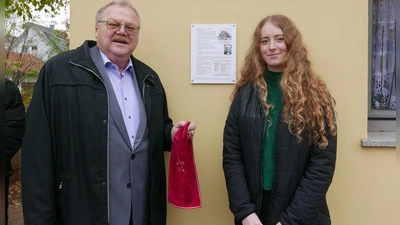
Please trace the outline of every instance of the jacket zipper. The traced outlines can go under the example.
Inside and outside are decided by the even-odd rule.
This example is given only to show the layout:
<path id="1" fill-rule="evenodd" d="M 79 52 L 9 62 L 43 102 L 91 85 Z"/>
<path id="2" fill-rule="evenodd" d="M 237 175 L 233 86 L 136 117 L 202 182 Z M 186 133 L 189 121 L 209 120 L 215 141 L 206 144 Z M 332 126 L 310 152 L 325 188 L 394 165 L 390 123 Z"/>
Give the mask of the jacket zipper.
<path id="1" fill-rule="evenodd" d="M 268 223 L 271 218 L 272 215 L 272 207 L 275 199 L 276 185 L 276 178 L 277 170 L 278 162 L 277 164 L 278 158 L 278 138 L 279 128 L 282 112 L 283 106 L 282 106 L 279 112 L 278 118 L 276 126 L 276 129 L 275 133 L 276 133 L 275 137 L 274 156 L 274 169 L 273 184 L 271 192 L 271 198 L 269 207 L 269 212 L 271 212 L 271 213 L 268 213 L 267 219 Z"/>
<path id="2" fill-rule="evenodd" d="M 108 107 L 107 116 L 107 184 L 106 182 L 107 188 L 107 219 L 109 224 L 110 222 L 110 204 L 109 206 L 110 198 L 108 185 L 109 181 L 109 144 L 108 146 L 109 138 L 109 117 L 110 107 L 107 101 L 107 109 Z M 71 64 L 81 68 L 90 72 L 96 76 L 103 84 L 105 88 L 107 96 L 107 100 L 109 97 L 109 92 L 104 82 L 97 73 L 92 70 L 91 69 L 79 64 L 75 63 L 70 60 L 70 62 Z"/>
<path id="3" fill-rule="evenodd" d="M 63 183 L 64 179 L 60 179 L 62 180 L 60 181 L 58 189 L 61 190 L 63 189 Z"/>
<path id="4" fill-rule="evenodd" d="M 261 180 L 260 185 L 260 198 L 258 202 L 258 211 L 260 214 L 261 210 L 263 195 L 263 161 L 263 148 L 264 142 L 265 128 L 265 115 L 263 118 L 264 122 L 263 127 L 261 139 L 261 146 L 260 153 L 261 151 L 260 164 L 260 176 Z"/>

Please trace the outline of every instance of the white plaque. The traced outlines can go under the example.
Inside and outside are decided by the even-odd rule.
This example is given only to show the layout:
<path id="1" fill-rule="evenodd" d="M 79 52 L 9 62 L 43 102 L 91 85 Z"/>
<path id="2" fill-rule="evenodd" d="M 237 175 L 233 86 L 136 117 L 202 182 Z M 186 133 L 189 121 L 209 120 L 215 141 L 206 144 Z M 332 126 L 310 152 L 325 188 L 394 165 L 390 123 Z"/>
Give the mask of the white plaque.
<path id="1" fill-rule="evenodd" d="M 195 83 L 202 84 L 211 83 L 236 84 L 236 24 L 191 24 L 191 83 Z"/>

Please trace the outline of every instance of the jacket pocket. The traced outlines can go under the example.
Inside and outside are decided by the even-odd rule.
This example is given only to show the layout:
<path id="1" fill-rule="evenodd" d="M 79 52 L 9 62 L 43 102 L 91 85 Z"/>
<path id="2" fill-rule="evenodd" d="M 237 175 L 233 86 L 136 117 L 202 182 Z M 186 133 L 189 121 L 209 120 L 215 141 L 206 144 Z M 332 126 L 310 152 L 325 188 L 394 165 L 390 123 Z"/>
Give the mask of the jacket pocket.
<path id="1" fill-rule="evenodd" d="M 62 221 L 62 218 L 65 218 L 67 202 L 67 187 L 66 189 L 68 182 L 68 176 L 64 174 L 61 174 L 60 178 L 58 179 L 57 190 L 56 207 L 57 205 L 57 213 L 60 221 Z"/>

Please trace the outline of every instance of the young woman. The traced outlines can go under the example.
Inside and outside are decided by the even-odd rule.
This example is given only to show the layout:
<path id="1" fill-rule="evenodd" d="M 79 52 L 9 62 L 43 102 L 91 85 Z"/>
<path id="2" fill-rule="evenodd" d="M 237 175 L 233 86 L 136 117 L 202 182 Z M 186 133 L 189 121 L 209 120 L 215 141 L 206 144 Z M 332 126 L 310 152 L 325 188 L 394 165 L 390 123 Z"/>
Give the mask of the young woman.
<path id="1" fill-rule="evenodd" d="M 242 75 L 232 95 L 233 99 L 224 129 L 223 146 L 223 163 L 230 208 L 235 218 L 235 225 L 281 224 L 285 225 L 306 224 L 331 224 L 326 198 L 326 194 L 333 178 L 336 159 L 337 131 L 334 106 L 336 101 L 330 94 L 326 85 L 313 71 L 300 32 L 288 17 L 281 15 L 272 15 L 261 20 L 254 32 L 252 44 L 245 59 Z"/>

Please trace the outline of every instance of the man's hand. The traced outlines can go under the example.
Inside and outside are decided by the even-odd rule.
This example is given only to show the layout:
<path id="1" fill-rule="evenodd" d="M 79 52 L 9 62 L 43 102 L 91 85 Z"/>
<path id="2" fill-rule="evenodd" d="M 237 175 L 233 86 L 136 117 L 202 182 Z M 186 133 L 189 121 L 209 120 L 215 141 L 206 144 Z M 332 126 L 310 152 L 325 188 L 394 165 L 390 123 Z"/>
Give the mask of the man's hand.
<path id="1" fill-rule="evenodd" d="M 173 141 L 175 133 L 180 129 L 178 128 L 184 127 L 184 125 L 189 121 L 180 121 L 176 123 L 175 123 L 172 129 L 171 130 L 171 140 Z M 192 138 L 194 136 L 196 127 L 196 124 L 192 122 L 191 121 L 188 127 L 188 131 L 187 132 L 188 138 Z"/>

